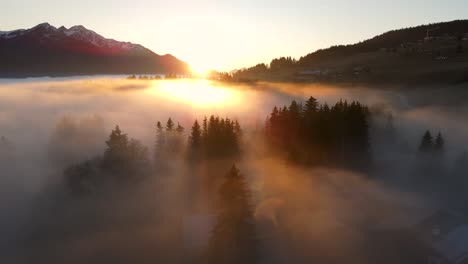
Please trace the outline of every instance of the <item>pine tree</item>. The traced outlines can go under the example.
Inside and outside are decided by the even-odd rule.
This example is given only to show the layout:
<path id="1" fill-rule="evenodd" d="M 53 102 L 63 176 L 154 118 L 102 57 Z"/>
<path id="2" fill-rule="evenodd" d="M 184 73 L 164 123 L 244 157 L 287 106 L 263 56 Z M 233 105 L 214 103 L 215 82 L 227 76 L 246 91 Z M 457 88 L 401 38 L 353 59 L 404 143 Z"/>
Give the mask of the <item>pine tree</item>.
<path id="1" fill-rule="evenodd" d="M 239 120 L 235 120 L 233 125 L 234 129 L 234 134 L 238 137 L 242 136 L 242 130 L 240 125 L 238 121 Z"/>
<path id="2" fill-rule="evenodd" d="M 158 120 L 156 127 L 156 136 L 155 147 L 155 151 L 159 151 L 163 149 L 165 141 L 165 136 L 164 129 L 159 121 Z"/>
<path id="3" fill-rule="evenodd" d="M 176 127 L 172 119 L 170 118 L 169 118 L 166 124 L 166 131 L 165 129 L 166 137 L 166 144 L 165 153 L 168 157 L 172 158 L 181 152 L 183 148 L 182 146 L 183 144 L 183 135 L 184 129 L 178 122 Z"/>
<path id="4" fill-rule="evenodd" d="M 153 151 L 154 155 L 154 164 L 156 168 L 160 169 L 162 165 L 162 164 L 166 163 L 162 160 L 165 157 L 164 152 L 166 148 L 166 135 L 163 127 L 161 123 L 161 122 L 158 121 L 156 125 L 156 137 Z"/>
<path id="5" fill-rule="evenodd" d="M 326 113 L 330 111 L 330 108 L 327 103 L 324 103 L 323 108 L 323 110 L 322 111 Z"/>
<path id="6" fill-rule="evenodd" d="M 270 118 L 272 123 L 275 123 L 276 122 L 279 115 L 279 111 L 277 107 L 275 105 L 272 111 L 271 116 Z"/>
<path id="7" fill-rule="evenodd" d="M 251 204 L 250 203 L 250 193 L 244 177 L 239 171 L 234 164 L 226 175 L 224 182 L 220 187 L 219 194 L 218 214 L 212 235 L 209 245 L 208 258 L 208 263 L 225 263 L 229 264 L 246 263 L 255 263 L 256 253 L 256 246 L 255 227 Z"/>
<path id="8" fill-rule="evenodd" d="M 200 154 L 201 156 L 202 132 L 200 126 L 197 120 L 196 119 L 191 129 L 191 133 L 189 137 L 189 148 L 190 154 L 192 159 L 197 158 Z"/>
<path id="9" fill-rule="evenodd" d="M 290 117 L 294 119 L 298 119 L 299 118 L 301 109 L 300 108 L 298 103 L 294 100 L 293 100 L 290 105 L 288 109 Z"/>
<path id="10" fill-rule="evenodd" d="M 427 130 L 423 136 L 419 147 L 419 151 L 422 152 L 431 152 L 433 149 L 434 144 L 433 142 L 433 138 L 430 132 Z"/>
<path id="11" fill-rule="evenodd" d="M 435 152 L 439 153 L 443 152 L 444 148 L 444 140 L 440 132 L 439 132 L 435 140 L 434 149 Z"/>
<path id="12" fill-rule="evenodd" d="M 318 103 L 316 99 L 312 96 L 306 101 L 306 102 L 305 106 L 303 110 L 306 116 L 311 115 L 309 114 L 315 113 L 318 109 Z"/>
<path id="13" fill-rule="evenodd" d="M 184 131 L 184 127 L 182 127 L 178 122 L 177 125 L 176 132 L 180 134 L 182 134 Z"/>
<path id="14" fill-rule="evenodd" d="M 174 127 L 174 123 L 171 118 L 169 118 L 166 124 L 166 131 L 170 132 L 172 131 Z"/>
<path id="15" fill-rule="evenodd" d="M 208 134 L 208 123 L 206 115 L 203 120 L 202 129 L 202 139 L 206 139 L 206 138 Z"/>
<path id="16" fill-rule="evenodd" d="M 104 154 L 104 158 L 110 162 L 118 161 L 122 159 L 125 159 L 125 155 L 128 147 L 128 139 L 127 134 L 123 134 L 118 125 L 117 125 L 114 130 L 113 129 L 109 137 L 109 140 L 106 141 L 107 149 L 106 149 Z"/>
<path id="17" fill-rule="evenodd" d="M 102 164 L 105 171 L 114 177 L 118 176 L 127 178 L 141 175 L 142 172 L 146 172 L 148 168 L 148 154 L 147 148 L 142 145 L 138 140 L 133 139 L 129 140 L 127 134 L 122 133 L 118 125 L 116 126 L 109 136 L 109 140 L 106 141 L 107 147 L 104 153 Z"/>

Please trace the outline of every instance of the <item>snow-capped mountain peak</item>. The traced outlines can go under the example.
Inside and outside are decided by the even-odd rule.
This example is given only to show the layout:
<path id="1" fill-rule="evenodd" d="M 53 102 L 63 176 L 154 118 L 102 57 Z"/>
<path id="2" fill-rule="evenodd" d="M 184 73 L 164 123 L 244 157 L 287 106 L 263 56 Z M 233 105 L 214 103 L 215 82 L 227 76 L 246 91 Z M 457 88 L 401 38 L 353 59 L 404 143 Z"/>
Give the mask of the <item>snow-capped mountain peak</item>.
<path id="1" fill-rule="evenodd" d="M 48 23 L 43 23 L 39 24 L 29 30 L 45 30 L 52 31 L 56 30 L 56 28 L 52 26 Z"/>
<path id="2" fill-rule="evenodd" d="M 91 30 L 88 29 L 81 25 L 78 25 L 67 28 L 63 26 L 57 28 L 47 23 L 41 23 L 30 29 L 24 30 L 25 29 L 10 31 L 0 31 L 0 39 L 12 39 L 31 34 L 39 38 L 42 38 L 46 41 L 52 39 L 62 39 L 77 40 L 86 43 L 99 49 L 106 50 L 112 53 L 126 52 L 139 53 L 151 52 L 142 46 L 128 42 L 122 42 L 112 39 L 108 39 Z"/>

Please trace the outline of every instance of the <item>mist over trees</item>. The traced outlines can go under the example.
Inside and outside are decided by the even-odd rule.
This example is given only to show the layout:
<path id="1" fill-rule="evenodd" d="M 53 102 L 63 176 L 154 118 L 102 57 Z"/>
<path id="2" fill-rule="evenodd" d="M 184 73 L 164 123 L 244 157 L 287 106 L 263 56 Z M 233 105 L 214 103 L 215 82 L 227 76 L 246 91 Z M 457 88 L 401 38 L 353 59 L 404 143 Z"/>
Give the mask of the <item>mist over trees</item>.
<path id="1" fill-rule="evenodd" d="M 78 119 L 68 116 L 61 118 L 56 125 L 51 136 L 48 147 L 48 154 L 52 162 L 58 165 L 66 164 L 70 165 L 71 163 L 78 162 L 91 156 L 95 153 L 102 150 L 104 143 L 102 140 L 106 135 L 103 118 L 98 115 L 94 115 L 89 117 Z"/>
<path id="2" fill-rule="evenodd" d="M 185 129 L 178 122 L 176 126 L 173 120 L 169 118 L 166 123 L 164 128 L 160 121 L 157 121 L 156 126 L 155 136 L 155 140 L 153 148 L 153 164 L 155 169 L 164 171 L 168 169 L 168 162 L 174 159 L 180 155 L 185 151 L 185 132 L 184 134 Z"/>
<path id="3" fill-rule="evenodd" d="M 82 243 L 94 246 L 93 239 L 112 249 L 106 253 L 118 255 L 133 252 L 128 259 L 141 259 L 151 263 L 168 255 L 172 257 L 161 262 L 182 263 L 177 257 L 186 254 L 186 235 L 187 229 L 197 234 L 207 230 L 206 245 L 202 243 L 202 254 L 186 255 L 195 263 L 263 263 L 279 255 L 291 257 L 288 261 L 310 263 L 359 256 L 359 260 L 366 259 L 367 255 L 361 256 L 351 247 L 335 255 L 335 251 L 354 243 L 370 248 L 381 241 L 381 235 L 367 233 L 380 216 L 368 212 L 395 210 L 376 184 L 391 184 L 405 190 L 434 197 L 442 203 L 466 209 L 468 181 L 467 174 L 468 155 L 462 151 L 453 159 L 448 154 L 452 146 L 443 127 L 429 130 L 421 129 L 416 137 L 409 140 L 399 132 L 398 116 L 391 113 L 380 113 L 357 101 L 340 100 L 330 105 L 311 96 L 305 102 L 291 101 L 287 106 L 274 106 L 260 132 L 253 132 L 243 126 L 248 120 L 212 115 L 184 123 L 170 117 L 154 123 L 150 131 L 151 139 L 146 141 L 132 138 L 127 132 L 130 128 L 117 125 L 103 136 L 103 119 L 95 117 L 79 121 L 68 118 L 60 120 L 52 133 L 47 150 L 55 164 L 65 167 L 61 176 L 64 182 L 60 203 L 43 210 L 48 214 L 34 228 L 34 234 L 27 245 L 34 245 L 36 239 L 54 232 L 59 239 L 62 232 L 79 240 L 92 234 L 97 236 Z M 14 145 L 10 139 L 0 137 L 0 154 Z M 124 241 L 120 252 L 114 249 L 114 241 Z M 381 167 L 382 156 L 390 157 L 390 162 Z M 387 179 L 378 178 L 389 171 L 395 174 Z M 254 154 L 250 152 L 259 145 L 266 147 Z M 101 238 L 101 231 L 110 233 L 110 238 Z M 400 244 L 391 242 L 389 248 L 400 248 Z M 90 255 L 100 260 L 101 251 Z M 392 180 L 398 177 L 404 178 L 403 184 Z M 179 227 L 185 221 L 194 225 Z M 262 211 L 263 219 L 258 218 L 257 211 Z M 364 203 L 356 207 L 354 199 Z M 354 207 L 364 212 L 355 214 Z M 407 167 L 400 166 L 402 161 L 407 162 Z M 213 219 L 205 222 L 196 219 Z M 71 223 L 80 226 L 75 230 Z M 378 193 L 377 197 L 368 194 Z"/>
<path id="4" fill-rule="evenodd" d="M 68 167 L 64 172 L 67 182 L 72 191 L 76 193 L 88 193 L 98 191 L 100 187 L 105 187 L 106 184 L 118 182 L 128 183 L 132 181 L 139 180 L 149 173 L 150 165 L 148 153 L 148 149 L 135 139 L 129 139 L 127 135 L 121 131 L 120 127 L 116 126 L 112 131 L 106 143 L 107 147 L 101 157 L 97 157 L 87 161 Z"/>
<path id="5" fill-rule="evenodd" d="M 219 188 L 216 221 L 209 243 L 208 249 L 204 258 L 204 263 L 256 263 L 258 255 L 258 244 L 255 227 L 255 220 L 253 214 L 253 207 L 250 201 L 251 197 L 248 185 L 244 177 L 234 164 L 224 177 L 224 181 Z"/>
<path id="6" fill-rule="evenodd" d="M 141 179 L 151 174 L 164 174 L 171 170 L 170 165 L 175 162 L 187 159 L 192 162 L 210 159 L 235 158 L 240 155 L 241 128 L 239 122 L 233 120 L 212 115 L 208 118 L 204 118 L 202 127 L 196 119 L 187 137 L 184 127 L 170 118 L 166 122 L 164 127 L 160 121 L 156 123 L 152 159 L 148 148 L 138 140 L 129 137 L 118 125 L 113 129 L 105 142 L 106 147 L 102 155 L 68 167 L 64 172 L 66 180 L 73 191 L 78 193 L 91 192 L 108 181 L 136 180 Z M 60 124 L 60 133 L 52 138 L 57 139 L 65 138 L 67 134 L 73 135 L 77 131 L 74 126 L 68 125 L 69 121 L 64 121 L 66 125 Z"/>
<path id="7" fill-rule="evenodd" d="M 291 189 L 277 191 L 297 176 L 295 171 L 276 175 L 277 164 L 266 164 L 265 180 L 271 184 L 275 176 L 279 186 L 267 186 L 259 192 L 259 183 L 251 181 L 253 170 L 245 159 L 252 157 L 250 144 L 264 144 L 267 148 L 257 154 L 260 158 L 274 156 L 274 162 L 286 161 L 285 166 L 314 170 L 318 168 L 359 172 L 368 181 L 391 183 L 393 177 L 406 177 L 402 188 L 439 199 L 441 203 L 463 208 L 468 198 L 465 191 L 468 186 L 466 174 L 468 155 L 461 152 L 453 161 L 446 153 L 450 151 L 444 131 L 422 129 L 415 138 L 402 147 L 403 136 L 398 131 L 398 116 L 391 113 L 380 113 L 357 101 L 340 100 L 332 104 L 321 102 L 312 96 L 303 102 L 291 101 L 287 106 L 274 106 L 267 117 L 263 131 L 254 137 L 251 131 L 240 126 L 247 121 L 211 115 L 186 123 L 170 118 L 155 122 L 152 128 L 150 141 L 137 140 L 127 133 L 128 128 L 117 125 L 102 138 L 102 120 L 97 118 L 80 121 L 65 119 L 60 121 L 53 132 L 48 150 L 56 163 L 66 167 L 62 174 L 65 184 L 65 192 L 71 192 L 62 206 L 53 213 L 56 220 L 39 227 L 48 232 L 62 229 L 53 226 L 61 222 L 71 210 L 76 218 L 83 222 L 81 231 L 88 232 L 109 225 L 110 229 L 130 228 L 125 223 L 144 223 L 171 233 L 167 236 L 161 235 L 161 245 L 148 244 L 150 248 L 157 247 L 153 254 L 141 259 L 159 259 L 166 253 L 172 257 L 169 262 L 176 262 L 173 257 L 185 253 L 179 220 L 200 215 L 210 218 L 212 222 L 200 224 L 207 232 L 206 242 L 199 255 L 188 255 L 189 259 L 196 263 L 262 263 L 270 258 L 272 247 L 286 256 L 300 257 L 302 262 L 343 259 L 326 250 L 333 243 L 314 237 L 321 233 L 315 230 L 307 235 L 300 236 L 306 222 L 316 223 L 323 213 L 334 208 L 335 204 L 324 204 L 313 185 L 327 188 L 321 185 L 324 178 L 344 187 L 335 191 L 343 193 L 345 200 L 359 195 L 360 189 L 348 188 L 347 175 L 321 177 L 319 172 L 299 176 L 303 178 Z M 339 233 L 348 234 L 366 229 L 372 223 L 372 219 L 361 226 L 347 222 L 336 231 L 335 227 L 326 230 L 338 238 L 340 246 L 348 239 L 355 240 Z M 396 157 L 402 153 L 411 158 L 407 174 L 398 164 L 403 158 Z M 385 155 L 393 157 L 390 165 L 380 166 L 379 158 Z M 99 147 L 80 146 L 88 137 Z M 385 180 L 378 178 L 388 171 L 396 174 Z M 260 206 L 265 217 L 260 221 L 255 213 Z M 311 252 L 302 254 L 295 250 L 302 247 L 309 248 Z M 381 237 L 372 234 L 372 244 L 381 242 Z M 83 203 L 88 203 L 85 208 L 92 208 L 91 212 L 80 212 Z M 274 248 L 270 240 L 285 244 L 280 248 Z M 76 154 L 81 152 L 100 154 L 93 156 Z M 69 223 L 65 221 L 58 226 L 69 228 Z M 9 140 L 4 138 L 0 144 L 6 146 Z M 80 152 L 68 152 L 76 146 Z M 398 244 L 391 244 L 393 248 L 401 249 Z M 160 214 L 160 222 L 152 218 Z M 313 181 L 312 185 L 306 185 L 306 181 Z M 281 211 L 285 203 L 288 209 Z M 365 199 L 367 203 L 376 201 Z M 296 220 L 295 214 L 302 216 Z"/>

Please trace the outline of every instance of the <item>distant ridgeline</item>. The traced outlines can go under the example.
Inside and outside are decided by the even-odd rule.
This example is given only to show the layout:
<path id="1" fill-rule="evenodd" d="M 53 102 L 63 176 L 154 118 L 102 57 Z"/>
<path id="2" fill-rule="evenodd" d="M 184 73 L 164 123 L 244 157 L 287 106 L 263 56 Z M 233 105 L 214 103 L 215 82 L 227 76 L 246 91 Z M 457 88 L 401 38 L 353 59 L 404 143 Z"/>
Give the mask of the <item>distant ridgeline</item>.
<path id="1" fill-rule="evenodd" d="M 189 74 L 190 70 L 188 64 L 169 54 L 159 55 L 141 45 L 128 42 L 124 42 L 108 39 L 80 25 L 69 28 L 61 27 L 57 28 L 47 23 L 43 23 L 29 29 L 20 29 L 6 32 L 0 31 L 0 77 L 29 77 L 52 76 L 92 75 L 103 74 Z"/>
<path id="2" fill-rule="evenodd" d="M 287 107 L 279 108 L 275 106 L 267 120 L 265 131 L 268 145 L 279 154 L 284 156 L 293 161 L 306 165 L 344 166 L 357 169 L 364 169 L 370 166 L 368 108 L 355 101 L 349 103 L 341 100 L 330 108 L 326 103 L 320 104 L 314 97 L 310 97 L 303 105 L 294 101 Z"/>
<path id="3" fill-rule="evenodd" d="M 299 58 L 284 57 L 273 59 L 270 64 L 261 63 L 251 67 L 238 70 L 228 73 L 213 73 L 211 78 L 227 81 L 249 82 L 254 81 L 329 82 L 415 83 L 432 83 L 441 82 L 458 83 L 468 81 L 466 74 L 468 67 L 468 20 L 456 20 L 456 21 L 432 24 L 390 31 L 367 40 L 355 44 L 334 46 L 326 49 L 321 49 Z"/>

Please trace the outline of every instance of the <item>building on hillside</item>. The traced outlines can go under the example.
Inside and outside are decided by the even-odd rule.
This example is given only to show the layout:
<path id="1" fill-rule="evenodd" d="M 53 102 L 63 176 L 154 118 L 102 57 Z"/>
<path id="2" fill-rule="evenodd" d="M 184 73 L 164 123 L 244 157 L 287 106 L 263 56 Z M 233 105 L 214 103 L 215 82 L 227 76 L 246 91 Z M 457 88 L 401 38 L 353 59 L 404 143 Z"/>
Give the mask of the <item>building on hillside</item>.
<path id="1" fill-rule="evenodd" d="M 319 80 L 325 78 L 327 78 L 330 72 L 328 69 L 308 69 L 310 70 L 305 70 L 297 72 L 295 75 L 295 79 L 298 80 L 304 80 L 302 81 L 311 80 Z"/>
<path id="2" fill-rule="evenodd" d="M 468 39 L 468 33 L 465 33 L 462 38 L 463 41 L 467 41 Z"/>

